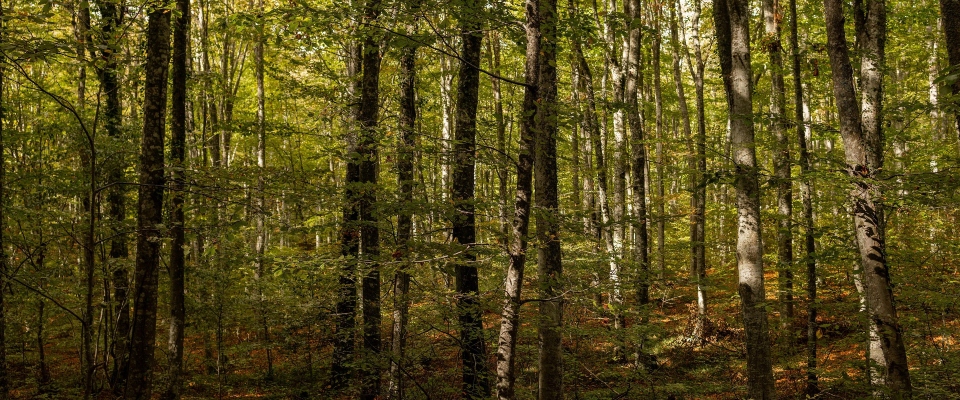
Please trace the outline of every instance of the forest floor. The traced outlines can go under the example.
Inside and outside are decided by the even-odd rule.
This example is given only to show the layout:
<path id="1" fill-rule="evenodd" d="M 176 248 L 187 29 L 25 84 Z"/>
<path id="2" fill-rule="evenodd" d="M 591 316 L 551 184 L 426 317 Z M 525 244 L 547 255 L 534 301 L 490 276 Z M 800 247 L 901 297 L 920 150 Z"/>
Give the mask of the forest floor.
<path id="1" fill-rule="evenodd" d="M 566 307 L 564 338 L 566 399 L 736 399 L 745 397 L 745 356 L 738 298 L 722 287 L 733 287 L 733 276 L 714 273 L 709 319 L 700 341 L 690 339 L 693 324 L 692 295 L 689 285 L 662 281 L 652 293 L 656 296 L 641 320 L 639 315 L 627 316 L 627 329 L 613 330 L 610 310 L 605 306 L 595 307 L 593 298 L 570 299 Z M 222 346 L 227 357 L 218 371 L 210 336 L 188 335 L 183 399 L 354 399 L 355 391 L 334 393 L 324 387 L 331 349 L 326 338 L 330 332 L 302 329 L 276 338 L 272 350 L 275 376 L 267 380 L 265 349 L 256 343 L 256 334 L 235 327 L 224 334 Z M 840 274 L 821 283 L 818 371 L 822 399 L 872 398 L 865 376 L 863 321 L 856 311 L 858 295 Z M 960 312 L 952 307 L 931 308 L 926 300 L 901 294 L 899 309 L 907 336 L 912 376 L 919 398 L 960 399 Z M 413 307 L 406 374 L 406 392 L 409 399 L 458 399 L 460 375 L 455 319 L 448 316 L 419 318 L 437 305 L 425 303 Z M 63 399 L 80 397 L 77 372 L 79 363 L 74 339 L 64 331 L 47 337 L 46 354 L 51 379 L 46 385 L 38 385 L 37 355 L 27 343 L 8 351 L 16 399 Z M 802 398 L 806 382 L 806 302 L 798 298 L 794 317 L 785 327 L 777 309 L 770 309 L 770 325 L 777 393 L 780 398 Z M 517 398 L 534 399 L 537 380 L 536 306 L 527 304 L 522 310 L 523 325 L 517 351 Z M 495 334 L 500 322 L 496 308 L 484 310 L 490 369 L 495 363 Z M 165 387 L 165 350 L 158 345 L 155 388 Z M 640 341 L 644 337 L 645 368 L 632 361 Z M 105 386 L 107 380 L 101 365 L 97 381 Z M 113 399 L 105 390 L 97 399 Z M 911 283 L 899 289 L 910 294 Z M 765 279 L 777 282 L 772 272 Z M 296 342 L 290 338 L 314 338 Z M 615 357 L 621 344 L 621 360 Z"/>

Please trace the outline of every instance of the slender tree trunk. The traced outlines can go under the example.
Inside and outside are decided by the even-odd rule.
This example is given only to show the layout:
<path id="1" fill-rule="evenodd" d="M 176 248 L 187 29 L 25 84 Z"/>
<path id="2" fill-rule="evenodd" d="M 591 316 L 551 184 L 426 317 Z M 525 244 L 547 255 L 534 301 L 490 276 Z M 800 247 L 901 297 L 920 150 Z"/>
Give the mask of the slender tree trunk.
<path id="1" fill-rule="evenodd" d="M 562 274 L 557 161 L 557 63 L 558 43 L 557 26 L 558 16 L 556 0 L 537 0 L 537 14 L 540 24 L 540 46 L 541 55 L 538 61 L 538 96 L 534 145 L 538 255 L 538 268 L 540 296 L 544 301 L 540 302 L 539 335 L 540 350 L 539 365 L 539 383 L 538 392 L 540 400 L 563 399 L 563 387 L 562 382 L 563 370 L 561 338 L 563 300 L 561 281 Z"/>
<path id="2" fill-rule="evenodd" d="M 629 35 L 617 34 L 623 27 L 617 25 L 617 0 L 607 0 L 607 20 L 604 28 L 605 40 L 607 44 L 606 61 L 612 85 L 612 96 L 608 108 L 612 108 L 612 125 L 614 140 L 612 184 L 613 188 L 612 199 L 608 199 L 608 221 L 603 224 L 609 232 L 611 244 L 608 248 L 608 256 L 610 260 L 610 276 L 611 290 L 609 303 L 614 315 L 614 329 L 618 330 L 625 327 L 625 319 L 623 315 L 623 298 L 621 278 L 624 272 L 622 269 L 625 201 L 626 191 L 626 148 L 625 99 L 625 91 L 627 59 L 630 53 Z M 614 350 L 614 359 L 624 359 L 622 346 L 618 344 Z M 618 39 L 621 43 L 618 49 L 617 43 Z"/>
<path id="3" fill-rule="evenodd" d="M 382 341 L 380 331 L 381 320 L 380 293 L 380 273 L 377 259 L 379 255 L 379 230 L 374 209 L 377 204 L 378 141 L 379 95 L 381 54 L 379 46 L 381 39 L 376 35 L 369 33 L 364 38 L 362 57 L 362 70 L 359 117 L 361 131 L 358 146 L 360 161 L 359 176 L 362 187 L 359 199 L 359 218 L 361 222 L 360 235 L 360 251 L 362 263 L 361 273 L 363 274 L 361 295 L 362 303 L 364 357 L 360 367 L 361 377 L 361 398 L 371 400 L 379 396 L 381 362 L 379 358 Z M 366 24 L 376 23 L 382 8 L 381 0 L 366 0 L 363 19 Z"/>
<path id="4" fill-rule="evenodd" d="M 130 361 L 125 396 L 129 399 L 150 399 L 152 390 L 152 375 L 156 334 L 157 301 L 164 183 L 164 136 L 167 76 L 170 53 L 170 12 L 158 5 L 153 5 L 148 15 L 146 73 L 143 111 L 144 121 L 140 160 L 138 235 L 134 293 L 134 310 L 130 348 Z"/>
<path id="5" fill-rule="evenodd" d="M 653 90 L 655 106 L 655 134 L 657 139 L 656 148 L 657 157 L 656 161 L 657 179 L 657 214 L 656 218 L 657 234 L 657 266 L 658 274 L 662 276 L 665 271 L 665 232 L 666 226 L 664 182 L 665 155 L 664 148 L 663 96 L 661 72 L 661 35 L 657 34 L 652 36 L 652 58 Z M 662 4 L 655 3 L 653 13 L 654 32 L 661 32 Z"/>
<path id="6" fill-rule="evenodd" d="M 178 0 L 176 4 L 178 15 L 174 25 L 173 34 L 171 100 L 171 190 L 170 234 L 172 238 L 168 268 L 170 280 L 170 321 L 168 343 L 168 383 L 162 398 L 168 400 L 176 400 L 180 398 L 182 386 L 185 318 L 185 233 L 184 201 L 185 177 L 185 153 L 187 126 L 187 80 L 188 76 L 187 63 L 187 44 L 191 20 L 190 13 L 190 0 Z"/>
<path id="7" fill-rule="evenodd" d="M 115 154 L 104 166 L 107 183 L 111 187 L 107 190 L 108 226 L 113 237 L 110 244 L 108 267 L 112 270 L 113 300 L 113 315 L 115 326 L 109 351 L 113 357 L 114 363 L 111 375 L 111 384 L 116 394 L 123 393 L 123 381 L 126 375 L 127 349 L 130 321 L 128 293 L 129 279 L 127 267 L 123 261 L 129 256 L 125 224 L 126 212 L 125 185 L 120 184 L 124 179 L 125 159 L 119 154 Z M 122 109 L 117 56 L 120 48 L 115 32 L 123 21 L 123 10 L 117 2 L 102 0 L 97 2 L 100 15 L 100 33 L 97 37 L 100 58 L 104 66 L 97 71 L 103 95 L 107 98 L 103 111 L 104 127 L 111 141 L 118 142 L 122 140 Z"/>
<path id="8" fill-rule="evenodd" d="M 345 150 L 346 159 L 344 186 L 344 197 L 345 201 L 340 230 L 340 251 L 344 261 L 338 279 L 338 299 L 335 307 L 336 319 L 336 330 L 329 386 L 334 389 L 342 389 L 348 384 L 355 359 L 355 348 L 357 295 L 356 278 L 361 236 L 358 204 L 359 200 L 360 164 L 357 129 L 348 127 Z M 352 43 L 346 46 L 345 62 L 348 81 L 346 88 L 348 103 L 348 116 L 346 126 L 357 126 L 359 119 L 359 106 L 361 55 L 361 45 Z"/>
<path id="9" fill-rule="evenodd" d="M 696 284 L 697 297 L 696 314 L 693 338 L 701 340 L 706 317 L 707 305 L 706 285 L 705 227 L 706 189 L 706 126 L 704 92 L 704 81 L 705 63 L 702 55 L 700 35 L 701 0 L 695 0 L 691 21 L 691 25 L 694 60 L 688 55 L 687 59 L 695 87 L 695 103 L 697 116 L 697 132 L 695 138 L 695 160 L 696 166 L 693 172 L 696 182 L 691 198 L 692 211 L 690 232 L 691 242 L 691 273 Z"/>
<path id="10" fill-rule="evenodd" d="M 730 116 L 731 145 L 735 170 L 735 185 L 737 194 L 738 226 L 737 246 L 738 282 L 738 292 L 740 296 L 746 336 L 748 397 L 755 399 L 771 399 L 775 397 L 767 319 L 762 258 L 763 251 L 761 239 L 759 171 L 756 160 L 753 123 L 752 92 L 748 2 L 744 0 L 717 0 L 714 12 L 722 72 L 725 77 Z"/>
<path id="11" fill-rule="evenodd" d="M 481 23 L 479 19 L 481 5 L 478 0 L 465 0 L 457 11 L 462 45 L 456 96 L 456 122 L 454 131 L 452 184 L 451 196 L 455 209 L 451 219 L 454 242 L 467 248 L 455 265 L 457 304 L 460 326 L 461 351 L 463 362 L 463 393 L 468 398 L 481 398 L 489 395 L 490 389 L 486 371 L 486 356 L 479 298 L 479 283 L 475 255 L 471 248 L 476 243 L 475 207 L 474 202 L 475 182 L 476 144 L 479 73 L 482 39 Z"/>
<path id="12" fill-rule="evenodd" d="M 640 0 L 628 0 L 624 2 L 628 33 L 624 44 L 626 48 L 624 61 L 625 81 L 623 89 L 627 112 L 627 121 L 631 132 L 630 144 L 632 152 L 632 180 L 631 185 L 634 207 L 633 228 L 637 236 L 634 246 L 634 256 L 638 264 L 637 303 L 643 306 L 649 302 L 649 257 L 648 218 L 645 183 L 647 156 L 643 123 L 638 96 L 642 75 L 640 69 L 640 61 L 642 49 L 641 4 Z M 619 200 L 615 200 L 614 213 L 620 213 L 620 218 L 614 221 L 622 221 L 625 205 L 619 204 Z M 615 164 L 616 180 L 624 179 L 625 171 Z M 622 144 L 617 144 L 614 157 L 625 158 L 622 154 L 618 155 Z M 615 198 L 619 199 L 619 189 L 615 186 Z M 623 227 L 617 227 L 621 232 Z M 622 243 L 619 248 L 623 248 Z"/>
<path id="13" fill-rule="evenodd" d="M 799 51 L 798 18 L 796 0 L 789 0 L 791 20 L 790 28 L 791 34 L 792 69 L 794 89 L 794 115 L 799 154 L 799 162 L 801 170 L 800 184 L 803 213 L 804 237 L 804 260 L 806 268 L 807 292 L 807 315 L 806 350 L 807 374 L 805 391 L 806 397 L 813 398 L 819 394 L 817 369 L 817 310 L 817 278 L 815 244 L 815 235 L 813 213 L 811 175 L 811 165 L 806 136 L 806 120 L 804 114 L 803 88 L 801 77 L 801 55 Z"/>
<path id="14" fill-rule="evenodd" d="M 783 14 L 778 0 L 763 0 L 765 31 L 764 42 L 770 59 L 771 69 L 770 129 L 776 139 L 776 147 L 774 157 L 774 169 L 778 217 L 777 245 L 779 284 L 778 296 L 781 307 L 781 326 L 787 339 L 785 343 L 792 343 L 791 322 L 794 314 L 793 295 L 793 279 L 792 266 L 793 262 L 792 215 L 792 193 L 790 141 L 787 131 L 785 112 L 785 87 L 784 87 L 780 21 Z"/>
<path id="15" fill-rule="evenodd" d="M 409 314 L 410 300 L 409 296 L 410 276 L 408 271 L 412 248 L 414 203 L 413 188 L 415 183 L 414 168 L 417 140 L 416 124 L 417 120 L 416 87 L 417 74 L 416 63 L 416 46 L 408 45 L 401 49 L 400 65 L 401 83 L 400 118 L 399 125 L 402 139 L 398 145 L 398 157 L 397 164 L 401 206 L 397 219 L 397 239 L 399 248 L 401 265 L 394 277 L 394 309 L 393 314 L 392 361 L 390 366 L 389 399 L 402 400 L 404 396 L 403 379 L 403 369 Z M 417 18 L 412 21 L 406 26 L 407 34 L 414 36 L 417 32 Z M 415 15 L 419 10 L 419 1 L 407 4 L 409 15 Z"/>
<path id="16" fill-rule="evenodd" d="M 687 145 L 688 156 L 687 161 L 690 180 L 688 185 L 691 193 L 690 232 L 691 248 L 695 249 L 697 245 L 697 227 L 700 222 L 697 218 L 697 198 L 698 186 L 702 184 L 700 176 L 697 169 L 698 163 L 697 153 L 692 132 L 692 127 L 685 90 L 682 82 L 681 45 L 679 32 L 681 28 L 680 21 L 682 14 L 678 0 L 671 0 L 670 5 L 670 30 L 672 50 L 672 70 L 675 87 L 678 98 L 678 105 L 683 132 L 683 137 Z M 696 267 L 696 252 L 692 252 L 692 265 L 691 272 L 697 282 L 700 276 Z M 701 313 L 697 312 L 694 335 L 699 336 L 702 329 Z M 698 295 L 700 290 L 698 284 Z"/>
<path id="17" fill-rule="evenodd" d="M 87 176 L 87 189 L 81 202 L 86 212 L 82 246 L 83 252 L 83 273 L 84 305 L 81 324 L 81 343 L 80 362 L 83 392 L 83 398 L 88 399 L 93 393 L 93 373 L 94 369 L 93 350 L 93 293 L 95 261 L 95 252 L 96 200 L 97 155 L 94 134 L 83 128 L 85 151 L 81 151 L 80 157 L 86 168 Z M 86 107 L 86 59 L 87 49 L 90 44 L 90 18 L 89 1 L 79 0 L 70 6 L 73 10 L 74 35 L 76 40 L 76 55 L 80 64 L 77 80 L 77 110 L 82 114 Z"/>
<path id="18" fill-rule="evenodd" d="M 258 19 L 254 49 L 255 76 L 256 84 L 257 110 L 257 164 L 258 170 L 256 204 L 257 208 L 255 226 L 256 231 L 255 256 L 255 267 L 257 298 L 261 340 L 265 350 L 267 369 L 265 377 L 268 381 L 273 379 L 273 360 L 270 342 L 270 333 L 267 312 L 266 298 L 264 293 L 265 265 L 264 255 L 267 243 L 266 218 L 265 182 L 266 166 L 266 133 L 265 110 L 264 65 L 264 9 L 263 0 L 258 0 L 257 5 Z"/>
<path id="19" fill-rule="evenodd" d="M 538 0 L 527 0 L 525 4 L 526 14 L 526 42 L 525 87 L 521 117 L 521 126 L 518 159 L 514 217 L 512 221 L 511 241 L 508 250 L 510 259 L 505 280 L 505 297 L 501 314 L 501 322 L 497 354 L 497 395 L 499 400 L 511 400 L 515 398 L 515 372 L 516 344 L 520 329 L 519 318 L 520 301 L 526 257 L 527 241 L 532 193 L 532 184 L 537 123 L 537 101 L 539 97 L 539 82 L 541 46 L 540 18 Z"/>
<path id="20" fill-rule="evenodd" d="M 960 48 L 960 0 L 940 0 L 941 17 L 949 63 L 951 67 L 960 68 Z M 955 80 L 950 88 L 954 97 L 952 105 L 956 120 L 956 127 L 958 134 L 960 138 L 960 80 Z"/>
<path id="21" fill-rule="evenodd" d="M 883 56 L 886 30 L 885 5 L 882 1 L 868 1 L 863 24 L 858 23 L 858 41 L 864 54 L 861 61 L 862 105 L 858 105 L 854 88 L 853 73 L 844 28 L 842 3 L 836 0 L 824 0 L 824 10 L 828 40 L 827 49 L 833 72 L 833 88 L 839 114 L 841 135 L 843 139 L 847 173 L 852 181 L 851 196 L 853 203 L 855 230 L 863 272 L 864 296 L 872 330 L 876 332 L 881 352 L 871 352 L 871 360 L 884 370 L 878 374 L 894 397 L 909 397 L 912 391 L 902 330 L 897 317 L 890 280 L 889 267 L 886 260 L 884 214 L 881 201 L 882 193 L 875 179 L 883 164 L 882 151 L 881 112 Z"/>

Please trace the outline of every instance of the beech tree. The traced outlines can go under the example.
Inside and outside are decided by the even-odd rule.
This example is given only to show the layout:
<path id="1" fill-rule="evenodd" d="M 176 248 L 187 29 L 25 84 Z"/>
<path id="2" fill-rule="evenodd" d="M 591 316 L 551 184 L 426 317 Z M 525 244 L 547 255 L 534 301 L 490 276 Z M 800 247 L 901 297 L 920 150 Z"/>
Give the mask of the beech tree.
<path id="1" fill-rule="evenodd" d="M 129 368 L 126 382 L 125 397 L 132 399 L 147 399 L 151 397 L 156 337 L 157 303 L 160 262 L 160 249 L 162 234 L 162 211 L 164 186 L 166 182 L 164 166 L 164 137 L 166 117 L 166 93 L 168 69 L 170 57 L 170 12 L 156 4 L 151 6 L 147 31 L 147 56 L 143 111 L 144 124 L 141 144 L 139 189 L 137 249 L 134 291 L 133 316 L 131 323 L 131 335 L 129 357 Z"/>

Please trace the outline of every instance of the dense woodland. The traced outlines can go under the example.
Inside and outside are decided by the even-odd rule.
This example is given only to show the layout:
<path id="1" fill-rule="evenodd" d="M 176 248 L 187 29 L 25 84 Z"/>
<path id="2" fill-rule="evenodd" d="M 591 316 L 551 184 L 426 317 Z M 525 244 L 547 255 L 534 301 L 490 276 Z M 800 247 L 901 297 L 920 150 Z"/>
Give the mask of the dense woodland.
<path id="1" fill-rule="evenodd" d="M 960 0 L 566 0 L 351 0 L 1 0 L 0 5 L 0 399 L 307 398 L 417 399 L 918 398 L 960 399 L 960 171 Z"/>

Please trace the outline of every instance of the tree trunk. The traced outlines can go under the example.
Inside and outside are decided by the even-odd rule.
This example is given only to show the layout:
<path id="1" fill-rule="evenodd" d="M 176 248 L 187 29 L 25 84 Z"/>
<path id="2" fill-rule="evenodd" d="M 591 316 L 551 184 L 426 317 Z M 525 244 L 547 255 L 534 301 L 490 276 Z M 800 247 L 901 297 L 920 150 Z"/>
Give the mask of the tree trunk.
<path id="1" fill-rule="evenodd" d="M 813 213 L 811 175 L 811 165 L 806 136 L 806 123 L 804 112 L 803 88 L 801 78 L 801 55 L 799 50 L 798 19 L 796 0 L 789 0 L 791 20 L 790 28 L 791 35 L 792 71 L 793 75 L 795 124 L 799 153 L 799 162 L 801 170 L 800 184 L 803 212 L 804 238 L 804 260 L 806 268 L 807 291 L 807 324 L 806 341 L 807 375 L 805 393 L 807 397 L 814 398 L 819 394 L 817 368 L 817 299 L 817 278 L 815 244 L 815 235 Z"/>
<path id="2" fill-rule="evenodd" d="M 941 17 L 944 33 L 948 57 L 948 61 L 951 67 L 956 68 L 960 68 L 960 39 L 960 0 L 940 0 Z M 956 128 L 960 138 L 960 79 L 956 79 L 950 87 L 954 97 L 952 105 L 956 120 Z M 953 70 L 955 74 L 959 70 Z"/>
<path id="3" fill-rule="evenodd" d="M 793 297 L 793 279 L 792 266 L 793 262 L 792 215 L 792 191 L 790 147 L 785 114 L 785 87 L 784 87 L 780 21 L 783 14 L 778 0 L 763 0 L 765 31 L 764 42 L 770 59 L 771 87 L 770 114 L 770 129 L 776 141 L 774 159 L 774 170 L 778 216 L 777 245 L 779 285 L 778 296 L 781 308 L 780 323 L 786 337 L 785 343 L 791 343 L 793 335 L 791 325 L 794 312 Z"/>
<path id="4" fill-rule="evenodd" d="M 648 218 L 645 183 L 647 156 L 643 124 L 638 97 L 642 75 L 640 68 L 640 61 L 642 49 L 641 2 L 637 0 L 628 0 L 623 3 L 627 19 L 626 27 L 628 32 L 625 47 L 624 68 L 626 72 L 623 94 L 626 103 L 627 119 L 631 135 L 630 142 L 632 153 L 632 179 L 631 186 L 633 198 L 634 214 L 632 222 L 637 238 L 634 244 L 634 256 L 639 267 L 637 277 L 637 304 L 644 305 L 649 302 L 649 259 Z M 626 189 L 617 187 L 615 182 L 615 195 L 614 214 L 619 213 L 620 217 L 615 217 L 614 221 L 622 221 L 625 215 L 620 192 Z M 618 143 L 614 155 L 617 160 L 614 173 L 618 182 L 624 177 L 626 171 L 619 168 L 619 159 L 626 157 L 620 151 L 622 143 Z M 624 227 L 615 225 L 615 230 L 622 232 Z M 622 250 L 623 244 L 618 245 L 615 238 L 614 245 Z"/>
<path id="5" fill-rule="evenodd" d="M 717 31 L 717 40 L 728 98 L 731 147 L 735 169 L 735 184 L 737 195 L 738 232 L 737 241 L 738 291 L 740 296 L 746 336 L 748 397 L 755 399 L 775 399 L 774 384 L 768 332 L 762 258 L 763 250 L 761 242 L 759 172 L 756 160 L 752 111 L 752 92 L 748 2 L 744 0 L 717 0 L 714 9 Z"/>
<path id="6" fill-rule="evenodd" d="M 460 326 L 461 351 L 463 362 L 463 393 L 468 398 L 481 398 L 489 395 L 490 389 L 486 373 L 486 353 L 483 334 L 482 317 L 479 301 L 479 286 L 476 257 L 471 248 L 476 243 L 476 236 L 474 195 L 475 191 L 476 134 L 479 80 L 479 68 L 481 55 L 482 35 L 479 13 L 481 6 L 478 0 L 465 0 L 457 11 L 462 45 L 456 96 L 456 117 L 454 133 L 451 199 L 455 208 L 451 221 L 454 242 L 465 247 L 465 251 L 455 265 L 457 304 Z"/>
<path id="7" fill-rule="evenodd" d="M 170 320 L 168 344 L 168 379 L 167 386 L 162 398 L 168 400 L 176 400 L 180 398 L 183 370 L 185 314 L 185 239 L 184 196 L 185 182 L 185 151 L 187 127 L 187 115 L 186 96 L 188 72 L 187 67 L 187 44 L 191 20 L 190 13 L 190 0 L 178 0 L 176 4 L 178 15 L 174 25 L 172 58 L 171 111 L 171 206 L 170 219 L 171 251 L 168 270 L 170 279 Z"/>
<path id="8" fill-rule="evenodd" d="M 167 76 L 170 53 L 170 11 L 155 5 L 149 12 L 147 32 L 147 55 L 145 69 L 146 74 L 143 111 L 144 121 L 140 160 L 137 257 L 135 267 L 134 310 L 130 348 L 130 360 L 125 395 L 128 399 L 150 399 L 152 390 L 152 375 L 156 334 L 157 302 L 162 220 L 163 195 L 165 182 L 164 169 L 164 136 Z"/>
<path id="9" fill-rule="evenodd" d="M 704 92 L 704 80 L 705 64 L 702 54 L 700 36 L 700 28 L 701 4 L 700 0 L 695 0 L 691 23 L 693 48 L 695 59 L 695 65 L 688 55 L 688 64 L 695 86 L 695 102 L 697 117 L 697 132 L 695 138 L 695 151 L 696 167 L 693 175 L 697 182 L 692 194 L 691 199 L 693 210 L 690 230 L 691 242 L 691 272 L 696 283 L 697 298 L 695 323 L 693 337 L 701 341 L 707 311 L 705 242 L 706 174 L 706 126 Z"/>
<path id="10" fill-rule="evenodd" d="M 680 21 L 682 10 L 677 10 L 680 6 L 678 0 L 670 1 L 670 30 L 672 49 L 672 72 L 678 98 L 678 104 L 683 132 L 683 137 L 687 145 L 687 150 L 689 154 L 687 158 L 689 179 L 689 189 L 691 193 L 690 232 L 691 248 L 695 249 L 697 245 L 697 227 L 700 222 L 697 218 L 697 194 L 701 179 L 697 169 L 698 159 L 691 126 L 691 121 L 682 79 L 681 60 L 682 56 L 679 32 L 681 30 Z M 691 271 L 695 281 L 699 281 L 700 276 L 697 267 L 696 252 L 692 252 L 692 266 Z M 702 326 L 701 316 L 697 307 L 694 337 L 699 336 Z M 698 284 L 698 296 L 700 290 Z"/>
<path id="11" fill-rule="evenodd" d="M 864 286 L 864 297 L 872 331 L 876 332 L 881 351 L 871 353 L 872 361 L 883 369 L 878 375 L 886 384 L 888 390 L 896 397 L 909 397 L 912 391 L 902 330 L 897 317 L 886 259 L 884 213 L 881 202 L 882 194 L 876 180 L 883 163 L 882 155 L 881 112 L 883 58 L 886 32 L 885 6 L 882 1 L 868 1 L 864 22 L 857 24 L 859 42 L 864 55 L 861 61 L 862 96 L 863 104 L 858 106 L 854 88 L 853 73 L 844 28 L 842 3 L 836 0 L 825 0 L 824 12 L 828 39 L 827 49 L 833 72 L 833 88 L 840 119 L 840 129 L 843 140 L 847 173 L 853 184 L 851 190 L 857 243 L 859 248 Z"/>
<path id="12" fill-rule="evenodd" d="M 539 82 L 541 46 L 540 18 L 538 0 L 527 0 L 525 5 L 526 13 L 526 62 L 525 66 L 526 84 L 523 101 L 518 159 L 514 217 L 512 221 L 512 230 L 508 250 L 510 259 L 505 280 L 505 297 L 502 311 L 497 356 L 497 395 L 499 400 L 511 400 L 515 398 L 515 370 L 516 344 L 520 329 L 519 318 L 520 299 L 525 265 L 532 189 L 532 184 L 537 123 L 536 117 L 539 94 Z"/>
<path id="13" fill-rule="evenodd" d="M 661 277 L 665 270 L 665 235 L 666 223 L 664 181 L 665 156 L 663 147 L 664 143 L 663 98 L 661 71 L 661 34 L 652 36 L 652 59 L 653 89 L 655 108 L 656 161 L 657 179 L 657 213 L 656 217 L 657 237 L 657 267 L 658 273 Z M 662 4 L 655 3 L 653 14 L 654 31 L 661 32 Z"/>
<path id="14" fill-rule="evenodd" d="M 257 165 L 258 169 L 256 203 L 256 213 L 255 228 L 256 232 L 255 253 L 255 272 L 258 309 L 260 328 L 260 339 L 265 349 L 265 353 L 267 368 L 265 379 L 273 380 L 273 360 L 270 342 L 270 333 L 267 312 L 266 298 L 264 292 L 265 266 L 264 256 L 267 243 L 265 184 L 266 162 L 265 90 L 264 83 L 264 9 L 263 0 L 259 0 L 257 4 L 258 20 L 256 31 L 256 42 L 254 46 L 254 54 L 257 108 L 256 116 L 257 130 Z"/>
<path id="15" fill-rule="evenodd" d="M 379 254 L 379 230 L 374 209 L 377 204 L 377 174 L 379 167 L 378 154 L 379 82 L 381 55 L 379 44 L 382 39 L 372 33 L 367 33 L 364 39 L 362 55 L 362 70 L 359 117 L 361 131 L 358 146 L 360 161 L 359 176 L 362 187 L 359 198 L 360 244 L 362 283 L 361 299 L 362 303 L 364 358 L 361 363 L 361 398 L 371 400 L 378 396 L 380 391 L 380 362 L 379 356 L 381 345 L 380 327 L 382 318 L 380 304 L 380 273 L 377 258 Z M 363 20 L 365 24 L 374 24 L 378 18 L 382 8 L 380 0 L 369 0 L 365 3 Z"/>
<path id="16" fill-rule="evenodd" d="M 108 266 L 112 270 L 113 300 L 113 315 L 116 322 L 109 351 L 114 359 L 111 381 L 115 394 L 123 393 L 123 380 L 126 374 L 125 368 L 130 319 L 128 292 L 129 280 L 128 271 L 123 262 L 129 255 L 125 230 L 126 208 L 125 185 L 120 184 L 124 179 L 125 159 L 119 154 L 115 154 L 103 167 L 107 182 L 110 187 L 107 191 L 108 225 L 111 235 Z M 102 93 L 107 98 L 103 111 L 104 127 L 110 140 L 116 142 L 122 141 L 122 107 L 117 56 L 120 48 L 114 33 L 123 21 L 123 9 L 116 2 L 100 0 L 97 3 L 100 14 L 100 33 L 97 37 L 100 58 L 104 66 L 97 71 Z"/>
<path id="17" fill-rule="evenodd" d="M 607 106 L 612 115 L 614 141 L 613 162 L 613 188 L 612 199 L 608 199 L 608 221 L 603 224 L 609 232 L 611 244 L 608 248 L 608 256 L 610 260 L 610 275 L 611 291 L 609 297 L 610 306 L 614 317 L 614 329 L 618 330 L 625 327 L 625 319 L 623 315 L 623 297 L 621 279 L 622 271 L 625 200 L 626 155 L 624 150 L 626 146 L 625 101 L 626 60 L 630 52 L 629 35 L 617 34 L 625 27 L 616 25 L 617 19 L 617 0 L 607 0 L 607 17 L 605 26 L 606 60 L 612 86 L 612 100 Z M 614 349 L 614 359 L 623 360 L 623 349 L 620 343 Z M 617 43 L 619 38 L 621 42 L 618 50 Z"/>
<path id="18" fill-rule="evenodd" d="M 562 377 L 563 373 L 561 338 L 563 300 L 561 282 L 562 276 L 557 157 L 557 63 L 558 44 L 557 25 L 558 16 L 556 0 L 538 0 L 536 13 L 540 23 L 540 58 L 538 62 L 538 96 L 534 145 L 535 171 L 538 254 L 538 268 L 540 295 L 539 341 L 540 345 L 538 394 L 540 400 L 563 399 Z"/>
<path id="19" fill-rule="evenodd" d="M 344 184 L 344 196 L 345 202 L 340 230 L 340 253 L 344 260 L 338 279 L 338 299 L 335 307 L 336 319 L 336 328 L 329 385 L 332 389 L 342 389 L 348 384 L 355 358 L 354 344 L 356 332 L 356 318 L 357 298 L 356 277 L 360 246 L 359 200 L 360 164 L 357 129 L 348 129 L 344 154 L 347 156 Z M 361 46 L 355 43 L 346 46 L 345 64 L 348 81 L 346 89 L 349 106 L 347 124 L 357 124 L 359 120 L 359 107 Z"/>
<path id="20" fill-rule="evenodd" d="M 392 354 L 388 392 L 390 399 L 400 400 L 404 399 L 403 370 L 410 302 L 409 294 L 410 280 L 409 268 L 412 248 L 414 203 L 413 190 L 415 182 L 414 169 L 417 142 L 416 121 L 417 123 L 416 84 L 417 73 L 416 64 L 416 45 L 407 45 L 401 49 L 400 66 L 401 91 L 399 128 L 401 132 L 401 140 L 398 144 L 398 154 L 397 165 L 401 204 L 397 219 L 397 238 L 399 250 L 400 266 L 394 276 L 394 293 L 393 334 L 391 346 Z M 417 32 L 417 17 L 406 26 L 407 34 L 414 36 Z M 419 10 L 419 1 L 407 5 L 409 14 L 414 16 Z"/>

